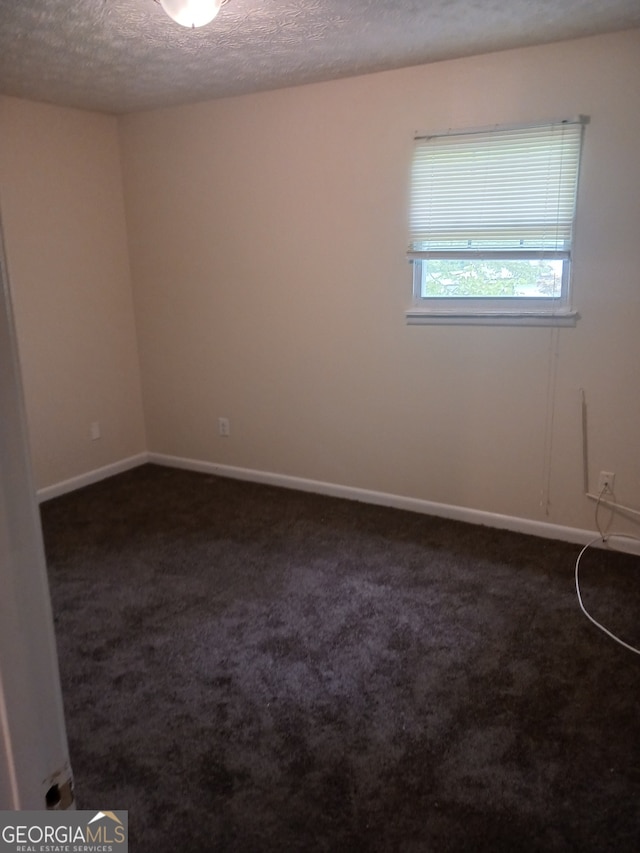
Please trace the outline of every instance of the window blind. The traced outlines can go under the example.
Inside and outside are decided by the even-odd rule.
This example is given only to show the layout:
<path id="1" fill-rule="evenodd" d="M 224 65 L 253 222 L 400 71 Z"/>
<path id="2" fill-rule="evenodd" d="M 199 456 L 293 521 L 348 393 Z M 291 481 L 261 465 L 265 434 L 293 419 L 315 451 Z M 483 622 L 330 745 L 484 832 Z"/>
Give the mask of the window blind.
<path id="1" fill-rule="evenodd" d="M 468 256 L 570 258 L 583 124 L 579 119 L 529 127 L 496 129 L 416 138 L 412 168 L 409 255 L 416 258 L 452 258 Z"/>

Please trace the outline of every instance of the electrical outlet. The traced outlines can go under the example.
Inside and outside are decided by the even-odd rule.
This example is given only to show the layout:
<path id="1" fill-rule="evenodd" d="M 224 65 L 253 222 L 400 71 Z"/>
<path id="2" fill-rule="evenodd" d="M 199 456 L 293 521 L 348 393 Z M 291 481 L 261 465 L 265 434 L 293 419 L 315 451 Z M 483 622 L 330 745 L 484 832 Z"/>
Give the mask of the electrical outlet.
<path id="1" fill-rule="evenodd" d="M 224 437 L 228 437 L 230 434 L 230 422 L 228 418 L 224 417 L 218 417 L 218 431 L 220 436 Z"/>
<path id="2" fill-rule="evenodd" d="M 90 428 L 90 436 L 91 440 L 96 440 L 101 438 L 101 431 L 99 422 L 96 421 L 91 423 Z"/>
<path id="3" fill-rule="evenodd" d="M 601 493 L 605 490 L 612 494 L 614 489 L 615 473 L 609 472 L 601 471 L 599 476 L 598 487 L 598 492 Z"/>

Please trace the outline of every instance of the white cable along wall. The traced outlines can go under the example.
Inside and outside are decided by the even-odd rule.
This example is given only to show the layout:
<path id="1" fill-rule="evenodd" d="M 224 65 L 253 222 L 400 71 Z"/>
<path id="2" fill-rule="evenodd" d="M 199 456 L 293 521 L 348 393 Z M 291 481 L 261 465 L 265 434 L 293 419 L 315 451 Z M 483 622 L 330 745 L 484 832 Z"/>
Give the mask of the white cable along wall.
<path id="1" fill-rule="evenodd" d="M 609 529 L 612 523 L 616 512 L 620 512 L 633 520 L 640 518 L 640 511 L 617 503 L 613 490 L 606 486 L 596 495 L 591 492 L 589 486 L 588 429 L 588 416 L 585 390 L 580 388 L 581 398 L 582 448 L 584 491 L 586 497 L 596 502 L 595 511 L 595 524 L 599 535 L 584 546 L 576 559 L 574 576 L 577 597 L 581 609 L 587 618 L 597 627 L 617 643 L 633 653 L 640 655 L 640 649 L 627 643 L 594 618 L 587 610 L 583 602 L 580 586 L 579 571 L 582 558 L 586 551 L 598 543 L 609 545 L 611 538 L 625 539 L 640 542 L 640 537 L 629 534 L 619 533 L 609 533 Z M 599 511 L 601 506 L 605 506 L 612 510 L 604 530 L 600 523 Z"/>

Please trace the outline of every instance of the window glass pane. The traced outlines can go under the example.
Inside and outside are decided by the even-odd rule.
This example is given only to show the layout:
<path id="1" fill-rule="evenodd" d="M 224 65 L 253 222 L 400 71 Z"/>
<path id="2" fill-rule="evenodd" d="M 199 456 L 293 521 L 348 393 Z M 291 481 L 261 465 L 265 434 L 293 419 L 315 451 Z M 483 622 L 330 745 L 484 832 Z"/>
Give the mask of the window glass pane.
<path id="1" fill-rule="evenodd" d="M 542 298 L 561 299 L 563 276 L 565 260 L 505 259 L 470 259 L 430 259 L 421 261 L 420 297 L 425 298 L 497 298 L 538 299 Z"/>

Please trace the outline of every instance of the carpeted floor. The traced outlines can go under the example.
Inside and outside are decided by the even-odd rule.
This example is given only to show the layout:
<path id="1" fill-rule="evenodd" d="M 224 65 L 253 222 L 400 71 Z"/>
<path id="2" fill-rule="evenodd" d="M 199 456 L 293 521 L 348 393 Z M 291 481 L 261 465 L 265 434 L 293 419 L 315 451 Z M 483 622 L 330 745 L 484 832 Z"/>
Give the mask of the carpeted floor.
<path id="1" fill-rule="evenodd" d="M 43 504 L 42 510 L 71 754 L 80 808 L 128 809 L 132 853 L 289 852 L 452 853 L 460 851 L 561 851 L 635 853 L 640 843 L 640 659 L 612 642 L 580 614 L 572 576 L 579 547 L 410 513 L 154 466 L 145 466 Z M 584 602 L 629 642 L 640 643 L 640 580 L 638 559 L 595 550 L 584 556 Z"/>

